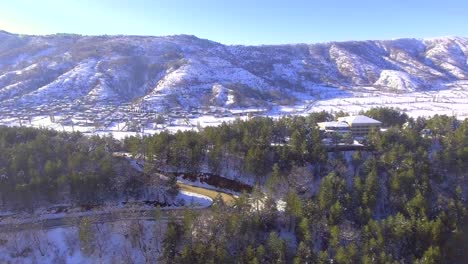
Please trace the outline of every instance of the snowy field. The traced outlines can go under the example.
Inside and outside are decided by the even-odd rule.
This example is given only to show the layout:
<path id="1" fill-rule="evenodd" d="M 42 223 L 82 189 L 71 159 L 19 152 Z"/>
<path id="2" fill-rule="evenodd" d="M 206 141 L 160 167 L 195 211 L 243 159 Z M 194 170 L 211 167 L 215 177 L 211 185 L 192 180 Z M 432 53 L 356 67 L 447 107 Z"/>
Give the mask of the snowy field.
<path id="1" fill-rule="evenodd" d="M 461 81 L 446 87 L 436 90 L 418 92 L 400 93 L 382 92 L 373 87 L 359 87 L 350 92 L 334 89 L 329 87 L 315 88 L 316 93 L 311 96 L 307 94 L 302 95 L 298 94 L 299 97 L 303 98 L 302 102 L 293 106 L 279 107 L 269 114 L 273 116 L 279 116 L 287 114 L 300 115 L 305 115 L 309 113 L 322 111 L 335 112 L 344 111 L 352 115 L 375 107 L 390 107 L 398 109 L 405 112 L 412 117 L 429 117 L 437 114 L 442 115 L 456 116 L 458 119 L 462 120 L 468 117 L 468 81 Z"/>
<path id="2" fill-rule="evenodd" d="M 429 117 L 437 114 L 442 115 L 455 116 L 459 119 L 462 120 L 468 117 L 468 89 L 451 89 L 438 91 L 424 92 L 417 92 L 406 94 L 398 94 L 370 92 L 355 93 L 355 97 L 335 99 L 331 99 L 314 102 L 307 106 L 311 111 L 321 111 L 323 110 L 332 112 L 343 111 L 356 115 L 359 111 L 382 106 L 395 108 L 405 112 L 411 117 Z"/>
<path id="3" fill-rule="evenodd" d="M 126 220 L 109 223 L 92 223 L 88 228 L 76 227 L 59 228 L 47 230 L 30 230 L 18 232 L 6 232 L 0 233 L 0 263 L 80 263 L 156 263 L 161 249 L 162 237 L 166 229 L 167 221 Z"/>
<path id="4" fill-rule="evenodd" d="M 90 221 L 90 225 L 86 227 L 82 225 L 61 226 L 48 229 L 39 228 L 29 228 L 23 231 L 15 231 L 4 229 L 0 234 L 0 263 L 155 263 L 160 253 L 160 248 L 169 215 L 176 215 L 179 210 L 185 207 L 196 208 L 204 208 L 212 205 L 212 199 L 202 195 L 182 190 L 176 198 L 179 203 L 183 201 L 184 207 L 168 207 L 162 208 L 164 213 L 159 221 L 140 219 L 136 217 L 121 217 L 116 221 L 101 223 Z M 33 221 L 46 219 L 50 220 L 65 217 L 64 213 L 53 214 L 49 213 L 42 213 L 32 220 L 29 215 L 23 217 L 10 213 L 4 213 L 0 224 L 0 228 L 4 225 L 15 226 Z M 122 212 L 132 212 L 122 206 L 112 207 L 107 206 L 98 210 L 74 213 L 68 213 L 62 222 L 72 218 L 85 216 L 91 219 L 100 214 L 107 214 L 112 213 L 117 215 Z M 131 207 L 135 210 L 148 209 L 141 207 Z"/>
<path id="5" fill-rule="evenodd" d="M 356 88 L 351 91 L 347 91 L 329 87 L 315 87 L 306 93 L 294 92 L 294 96 L 299 99 L 295 105 L 279 106 L 268 108 L 256 108 L 228 109 L 231 114 L 224 116 L 209 114 L 183 118 L 174 118 L 167 124 L 163 126 L 150 123 L 139 132 L 120 131 L 126 123 L 117 121 L 106 127 L 97 128 L 91 125 L 93 121 L 84 119 L 73 119 L 74 125 L 61 125 L 61 115 L 55 116 L 54 121 L 48 116 L 33 116 L 29 123 L 12 118 L 0 120 L 0 125 L 17 126 L 21 125 L 50 128 L 61 131 L 78 131 L 88 134 L 106 135 L 110 133 L 117 139 L 122 139 L 127 136 L 134 135 L 148 135 L 160 132 L 164 130 L 171 132 L 190 130 L 196 131 L 200 128 L 211 126 L 217 126 L 224 122 L 231 122 L 238 118 L 244 120 L 252 116 L 266 116 L 277 118 L 287 115 L 306 115 L 312 112 L 324 111 L 333 112 L 343 111 L 352 114 L 356 114 L 362 110 L 367 110 L 374 107 L 392 107 L 405 112 L 411 117 L 428 117 L 438 114 L 443 114 L 456 117 L 461 120 L 468 118 L 468 81 L 460 81 L 450 85 L 436 90 L 401 93 L 379 91 L 373 87 L 362 87 Z"/>

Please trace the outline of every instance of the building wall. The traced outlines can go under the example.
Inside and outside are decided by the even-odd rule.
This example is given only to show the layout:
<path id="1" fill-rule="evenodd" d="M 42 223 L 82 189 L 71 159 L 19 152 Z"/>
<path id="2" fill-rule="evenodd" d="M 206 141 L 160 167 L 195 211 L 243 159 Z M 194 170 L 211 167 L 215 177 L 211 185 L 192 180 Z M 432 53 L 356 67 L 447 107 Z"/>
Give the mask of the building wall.
<path id="1" fill-rule="evenodd" d="M 374 128 L 378 130 L 380 130 L 380 125 L 374 124 L 355 124 L 351 126 L 350 126 L 353 136 L 367 136 L 370 131 Z"/>

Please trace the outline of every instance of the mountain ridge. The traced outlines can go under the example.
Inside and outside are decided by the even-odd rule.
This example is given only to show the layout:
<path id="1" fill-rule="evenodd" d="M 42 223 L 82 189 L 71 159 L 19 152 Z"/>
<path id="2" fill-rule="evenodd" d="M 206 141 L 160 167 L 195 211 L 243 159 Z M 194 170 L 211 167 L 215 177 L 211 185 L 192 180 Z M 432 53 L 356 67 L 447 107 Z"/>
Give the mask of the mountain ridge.
<path id="1" fill-rule="evenodd" d="M 190 35 L 156 36 L 134 36 L 118 35 L 86 36 L 73 34 L 37 35 L 20 35 L 0 30 L 0 107 L 47 106 L 59 102 L 70 104 L 78 100 L 99 104 L 136 104 L 160 111 L 169 111 L 172 107 L 195 108 L 214 106 L 227 108 L 284 105 L 299 100 L 294 93 L 314 94 L 316 87 L 327 87 L 344 91 L 352 91 L 365 87 L 396 93 L 438 89 L 455 82 L 468 79 L 468 38 L 455 36 L 425 39 L 407 38 L 391 40 L 377 40 L 253 46 L 243 45 L 227 45 Z"/>
<path id="2" fill-rule="evenodd" d="M 467 39 L 468 36 L 451 35 L 428 37 L 405 37 L 405 36 L 387 39 L 367 39 L 355 40 L 351 39 L 347 40 L 331 41 L 303 42 L 280 43 L 276 44 L 267 43 L 257 44 L 224 44 L 224 43 L 206 38 L 199 37 L 196 35 L 184 33 L 168 35 L 144 35 L 122 34 L 99 34 L 91 35 L 76 33 L 72 33 L 60 32 L 48 34 L 24 34 L 12 32 L 6 30 L 0 29 L 0 33 L 17 36 L 40 37 L 66 36 L 87 37 L 148 37 L 152 38 L 179 37 L 184 37 L 193 38 L 201 40 L 205 40 L 226 46 L 235 46 L 252 47 L 271 46 L 306 45 L 325 44 L 338 43 L 361 42 L 392 41 L 406 40 L 429 41 L 434 41 L 448 39 Z"/>

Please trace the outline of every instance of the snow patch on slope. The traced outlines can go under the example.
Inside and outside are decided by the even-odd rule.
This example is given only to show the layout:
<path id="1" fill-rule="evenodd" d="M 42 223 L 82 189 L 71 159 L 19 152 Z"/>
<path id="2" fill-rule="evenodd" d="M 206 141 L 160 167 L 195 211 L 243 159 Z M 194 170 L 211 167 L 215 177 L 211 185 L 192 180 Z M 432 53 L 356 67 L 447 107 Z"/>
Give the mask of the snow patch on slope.
<path id="1" fill-rule="evenodd" d="M 337 45 L 333 44 L 329 50 L 330 56 L 335 62 L 340 73 L 344 76 L 351 78 L 352 82 L 356 84 L 365 84 L 375 79 L 378 74 L 378 68 L 361 57 L 342 48 Z"/>
<path id="2" fill-rule="evenodd" d="M 468 76 L 466 73 L 467 68 L 467 64 L 466 47 L 464 52 L 462 45 L 460 45 L 460 40 L 456 41 L 456 39 L 448 38 L 444 39 L 437 39 L 430 42 L 425 41 L 430 45 L 426 54 L 427 58 L 437 65 L 451 74 L 457 78 L 462 79 L 468 78 Z"/>
<path id="3" fill-rule="evenodd" d="M 380 74 L 379 79 L 373 84 L 375 85 L 389 88 L 393 90 L 408 91 L 413 91 L 418 89 L 421 85 L 420 81 L 415 79 L 405 72 L 392 70 L 383 70 Z"/>
<path id="4" fill-rule="evenodd" d="M 96 60 L 91 60 L 79 64 L 75 67 L 69 71 L 60 76 L 56 80 L 51 83 L 41 87 L 35 91 L 29 94 L 22 98 L 23 100 L 28 101 L 40 101 L 43 99 L 58 98 L 62 98 L 66 96 L 72 97 L 76 97 L 85 95 L 89 91 L 90 84 L 94 83 L 97 79 L 96 74 L 94 71 L 94 67 L 96 64 Z"/>
<path id="5" fill-rule="evenodd" d="M 234 99 L 233 91 L 227 88 L 220 84 L 217 84 L 213 85 L 212 90 L 213 95 L 212 102 L 214 105 L 223 106 L 229 106 L 235 103 L 235 97 Z"/>

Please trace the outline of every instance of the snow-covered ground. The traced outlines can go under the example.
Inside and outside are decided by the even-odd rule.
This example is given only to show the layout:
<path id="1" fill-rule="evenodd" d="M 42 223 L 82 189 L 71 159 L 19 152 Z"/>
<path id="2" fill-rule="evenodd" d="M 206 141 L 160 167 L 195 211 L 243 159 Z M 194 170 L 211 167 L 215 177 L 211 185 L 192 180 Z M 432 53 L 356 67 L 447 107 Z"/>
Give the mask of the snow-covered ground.
<path id="1" fill-rule="evenodd" d="M 123 204 L 115 205 L 104 205 L 85 211 L 80 207 L 68 207 L 65 204 L 64 207 L 67 207 L 67 212 L 63 212 L 57 213 L 53 212 L 48 208 L 37 208 L 34 213 L 33 218 L 30 214 L 24 213 L 18 213 L 6 212 L 0 213 L 0 226 L 7 224 L 32 223 L 42 220 L 60 219 L 66 217 L 73 217 L 92 216 L 113 213 L 126 212 L 130 210 L 136 210 L 134 209 L 145 210 L 154 209 L 154 206 L 136 202 L 133 202 L 131 208 Z M 178 206 L 163 207 L 162 210 L 180 209 L 185 207 L 199 209 L 205 208 L 211 206 L 212 202 L 212 199 L 206 196 L 192 192 L 186 191 L 180 191 L 175 200 Z"/>
<path id="2" fill-rule="evenodd" d="M 193 208 L 194 207 L 198 207 L 203 208 L 208 207 L 213 203 L 212 199 L 206 196 L 186 191 L 180 191 L 176 199 L 178 201 L 182 201 L 185 206 Z"/>
<path id="3" fill-rule="evenodd" d="M 68 228 L 66 224 L 59 227 L 43 229 L 31 228 L 22 231 L 10 230 L 4 227 L 0 233 L 0 263 L 155 263 L 159 255 L 161 243 L 168 217 L 174 211 L 170 209 L 180 209 L 184 207 L 196 208 L 204 208 L 212 205 L 212 199 L 202 195 L 186 191 L 181 191 L 176 199 L 183 207 L 168 207 L 162 208 L 163 214 L 159 221 L 139 219 L 135 217 L 128 217 L 129 209 L 123 206 L 107 207 L 97 210 L 73 213 L 46 213 L 39 215 L 33 219 L 13 214 L 5 214 L 0 222 L 0 227 L 11 226 L 28 223 L 32 223 L 32 227 L 39 220 L 45 220 L 60 219 L 66 216 L 62 222 L 66 222 L 73 217 L 88 217 L 90 223 L 88 235 L 89 239 L 83 239 L 85 232 L 81 224 L 77 226 L 73 224 Z M 103 223 L 93 222 L 94 217 L 100 214 L 119 213 L 127 213 L 116 221 L 112 221 Z M 147 207 L 133 207 L 133 210 L 147 209 Z"/>
<path id="4" fill-rule="evenodd" d="M 468 84 L 462 86 L 433 91 L 404 93 L 400 94 L 373 91 L 354 92 L 352 97 L 336 98 L 317 101 L 312 103 L 308 106 L 310 110 L 305 112 L 326 110 L 332 112 L 343 111 L 355 114 L 362 110 L 367 110 L 374 107 L 392 107 L 405 112 L 412 117 L 416 117 L 420 116 L 427 117 L 438 114 L 453 115 L 462 120 L 468 117 Z"/>
<path id="5" fill-rule="evenodd" d="M 162 237 L 165 231 L 167 222 L 163 221 L 126 220 L 109 223 L 91 223 L 88 230 L 81 227 L 70 227 L 47 230 L 31 230 L 16 232 L 6 232 L 0 233 L 0 263 L 116 263 L 156 263 L 160 252 Z"/>
<path id="6" fill-rule="evenodd" d="M 330 87 L 315 86 L 303 93 L 294 92 L 293 96 L 298 98 L 296 104 L 266 108 L 247 108 L 225 109 L 229 113 L 224 115 L 207 113 L 206 114 L 175 118 L 163 126 L 150 123 L 140 132 L 120 131 L 125 125 L 124 120 L 111 122 L 107 127 L 98 127 L 91 125 L 92 121 L 81 118 L 72 118 L 74 125 L 62 125 L 60 121 L 63 117 L 59 115 L 54 117 L 41 115 L 31 117 L 30 121 L 20 121 L 15 118 L 5 118 L 0 120 L 0 125 L 16 126 L 20 125 L 51 128 L 61 131 L 78 131 L 88 134 L 106 135 L 111 134 L 118 139 L 122 139 L 128 136 L 147 135 L 158 133 L 164 130 L 174 133 L 178 131 L 195 130 L 210 126 L 217 126 L 225 122 L 231 122 L 237 119 L 245 120 L 252 116 L 266 116 L 277 118 L 287 115 L 306 115 L 312 112 L 326 111 L 333 112 L 343 111 L 352 114 L 356 114 L 360 111 L 376 107 L 392 107 L 405 112 L 412 117 L 428 117 L 438 114 L 452 115 L 462 120 L 468 117 L 468 81 L 458 81 L 447 86 L 443 86 L 439 89 L 399 93 L 380 91 L 373 87 L 361 87 L 348 91 Z"/>

